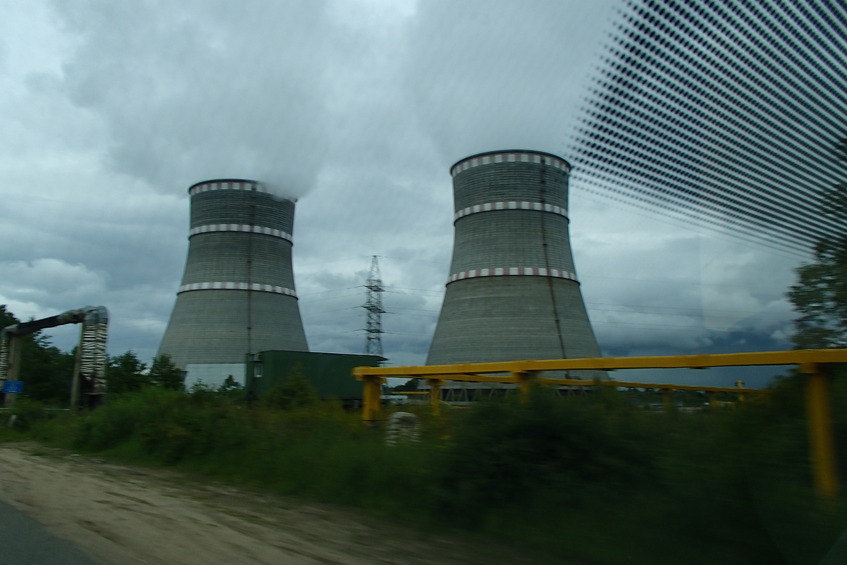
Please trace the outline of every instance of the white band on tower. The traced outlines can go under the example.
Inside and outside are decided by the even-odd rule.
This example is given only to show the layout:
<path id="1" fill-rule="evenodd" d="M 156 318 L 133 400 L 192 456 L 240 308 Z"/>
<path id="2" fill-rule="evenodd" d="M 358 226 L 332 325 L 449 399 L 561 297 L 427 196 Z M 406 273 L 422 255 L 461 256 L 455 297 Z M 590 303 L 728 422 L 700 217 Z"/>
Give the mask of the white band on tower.
<path id="1" fill-rule="evenodd" d="M 474 269 L 451 274 L 448 280 L 448 284 L 459 280 L 484 277 L 511 276 L 533 276 L 561 278 L 579 282 L 575 273 L 570 272 L 558 269 L 551 269 L 540 267 L 503 267 L 501 268 L 492 268 Z"/>
<path id="2" fill-rule="evenodd" d="M 498 163 L 526 163 L 541 164 L 543 162 L 555 168 L 568 172 L 570 171 L 570 165 L 561 158 L 551 155 L 532 152 L 516 152 L 508 152 L 494 153 L 476 156 L 462 161 L 453 166 L 451 170 L 451 176 L 455 177 L 459 173 L 475 167 Z"/>
<path id="3" fill-rule="evenodd" d="M 292 235 L 284 231 L 264 226 L 260 226 L 244 224 L 209 224 L 192 228 L 189 233 L 189 237 L 199 234 L 218 232 L 236 232 L 262 234 L 283 239 L 292 243 Z"/>
<path id="4" fill-rule="evenodd" d="M 296 298 L 295 290 L 284 287 L 258 283 L 232 282 L 200 282 L 185 284 L 180 286 L 178 293 L 193 291 L 208 290 L 239 290 L 263 292 L 286 295 L 291 296 Z"/>
<path id="5" fill-rule="evenodd" d="M 562 207 L 539 202 L 525 201 L 498 201 L 479 204 L 461 209 L 454 214 L 454 221 L 466 216 L 477 213 L 484 212 L 506 210 L 522 210 L 539 211 L 552 213 L 567 217 L 567 210 Z"/>
<path id="6" fill-rule="evenodd" d="M 234 181 L 219 181 L 199 183 L 190 187 L 188 192 L 190 196 L 210 191 L 229 190 L 252 191 L 266 193 L 270 194 L 282 200 L 287 200 L 296 203 L 296 199 L 278 195 L 265 184 L 260 182 L 250 181 Z"/>

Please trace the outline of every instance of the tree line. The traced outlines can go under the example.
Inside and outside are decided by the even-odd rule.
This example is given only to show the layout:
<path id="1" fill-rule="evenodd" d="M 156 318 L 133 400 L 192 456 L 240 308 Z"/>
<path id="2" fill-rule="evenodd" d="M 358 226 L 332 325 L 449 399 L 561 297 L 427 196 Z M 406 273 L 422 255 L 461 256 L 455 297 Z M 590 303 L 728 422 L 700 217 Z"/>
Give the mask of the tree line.
<path id="1" fill-rule="evenodd" d="M 813 261 L 797 269 L 798 280 L 788 291 L 788 296 L 798 314 L 795 324 L 794 345 L 800 349 L 819 348 L 847 348 L 847 229 L 840 234 L 821 238 L 816 242 Z M 847 181 L 842 181 L 824 191 L 820 211 L 822 215 L 833 217 L 847 225 Z M 835 143 L 834 158 L 847 164 L 847 137 Z"/>

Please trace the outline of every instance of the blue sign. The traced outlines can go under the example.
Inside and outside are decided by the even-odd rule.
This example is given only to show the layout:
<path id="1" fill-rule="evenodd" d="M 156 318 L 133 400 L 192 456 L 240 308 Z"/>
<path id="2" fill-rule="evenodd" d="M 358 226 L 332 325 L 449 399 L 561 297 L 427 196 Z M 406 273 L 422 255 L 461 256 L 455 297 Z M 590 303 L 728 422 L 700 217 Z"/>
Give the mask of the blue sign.
<path id="1" fill-rule="evenodd" d="M 4 381 L 2 388 L 2 393 L 18 393 L 18 394 L 23 392 L 23 381 Z"/>

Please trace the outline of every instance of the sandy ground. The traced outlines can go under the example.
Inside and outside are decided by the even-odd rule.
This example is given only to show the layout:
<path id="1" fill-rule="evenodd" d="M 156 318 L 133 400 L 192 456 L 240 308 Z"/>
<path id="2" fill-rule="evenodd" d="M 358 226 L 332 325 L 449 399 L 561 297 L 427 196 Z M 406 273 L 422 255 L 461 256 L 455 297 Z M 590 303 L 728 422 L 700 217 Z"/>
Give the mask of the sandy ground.
<path id="1" fill-rule="evenodd" d="M 409 528 L 380 523 L 349 510 L 245 491 L 227 486 L 190 481 L 186 476 L 166 470 L 129 467 L 32 444 L 0 444 L 0 498 L 38 520 L 57 536 L 70 540 L 106 565 L 166 564 L 170 565 L 297 564 L 449 564 L 534 563 L 534 559 L 506 547 L 454 537 L 421 533 Z"/>

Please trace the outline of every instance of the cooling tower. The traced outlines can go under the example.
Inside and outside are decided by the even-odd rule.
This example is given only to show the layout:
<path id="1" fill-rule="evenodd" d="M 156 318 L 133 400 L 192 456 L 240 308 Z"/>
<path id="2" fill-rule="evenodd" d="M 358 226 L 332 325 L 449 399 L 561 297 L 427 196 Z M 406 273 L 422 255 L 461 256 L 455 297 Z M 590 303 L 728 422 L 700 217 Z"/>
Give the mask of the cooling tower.
<path id="1" fill-rule="evenodd" d="M 292 237 L 295 201 L 273 195 L 260 182 L 237 179 L 221 179 L 197 183 L 189 188 L 190 204 L 189 249 L 182 281 L 168 326 L 159 349 L 159 354 L 169 354 L 176 365 L 191 372 L 193 367 L 208 377 L 204 382 L 221 380 L 214 372 L 233 374 L 237 380 L 242 380 L 245 354 L 269 350 L 308 351 L 295 290 L 292 266 Z"/>
<path id="2" fill-rule="evenodd" d="M 561 158 L 547 153 L 523 150 L 484 152 L 459 161 L 451 169 L 454 194 L 454 245 L 451 268 L 441 311 L 427 360 L 428 365 L 539 359 L 598 357 L 600 352 L 587 315 L 576 274 L 569 240 L 567 207 L 569 164 Z M 571 376 L 597 376 L 590 372 L 572 372 Z"/>

